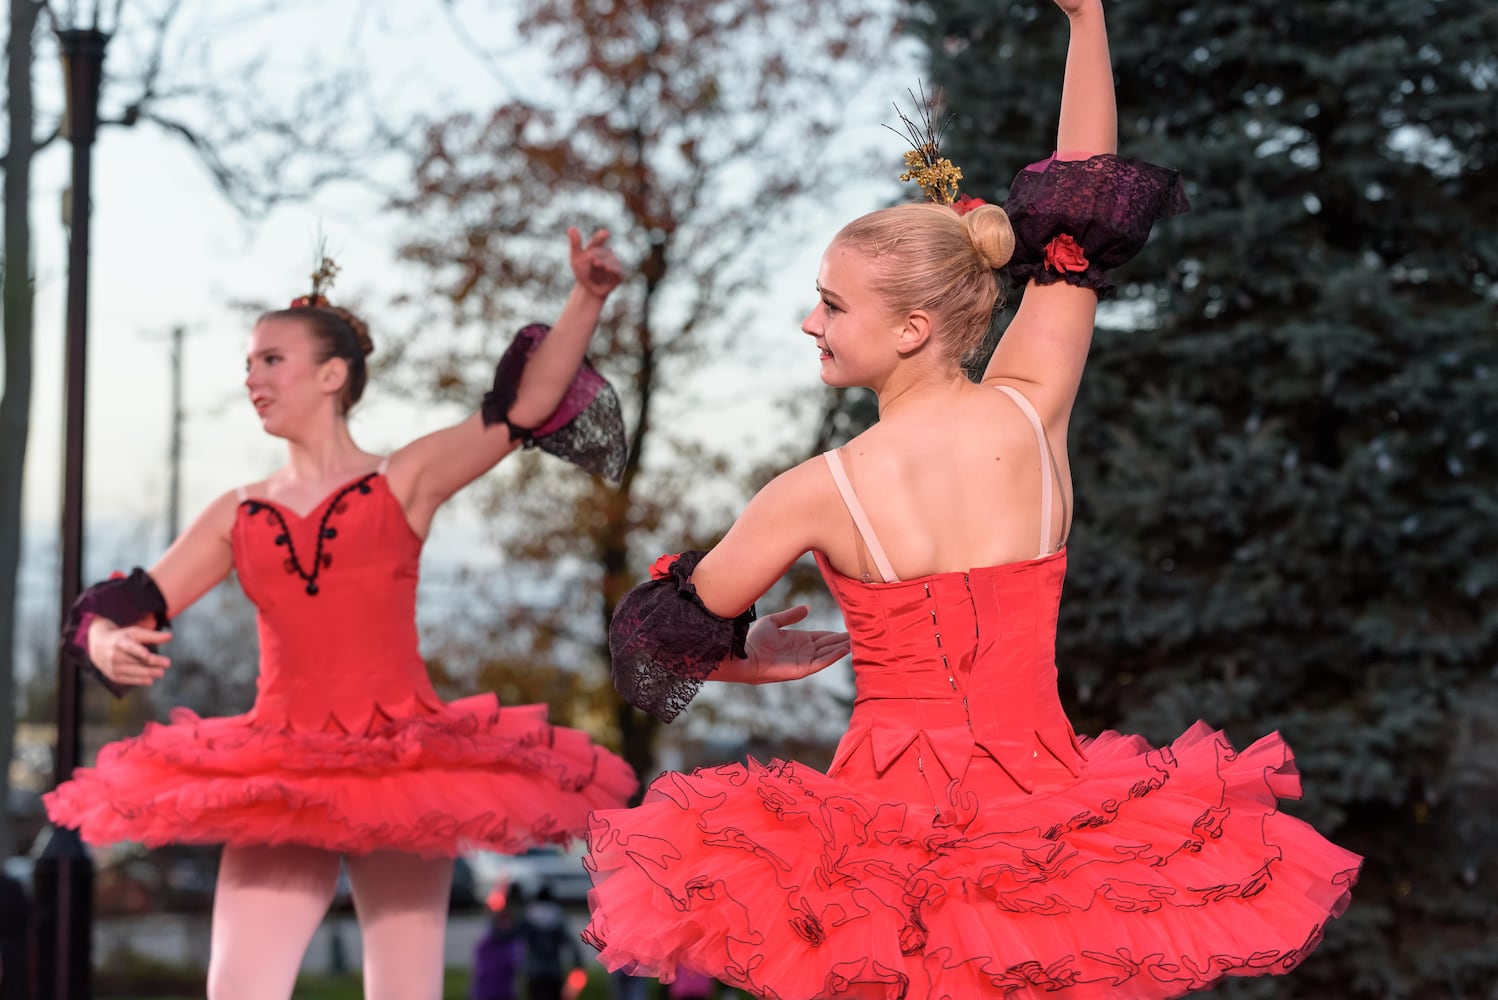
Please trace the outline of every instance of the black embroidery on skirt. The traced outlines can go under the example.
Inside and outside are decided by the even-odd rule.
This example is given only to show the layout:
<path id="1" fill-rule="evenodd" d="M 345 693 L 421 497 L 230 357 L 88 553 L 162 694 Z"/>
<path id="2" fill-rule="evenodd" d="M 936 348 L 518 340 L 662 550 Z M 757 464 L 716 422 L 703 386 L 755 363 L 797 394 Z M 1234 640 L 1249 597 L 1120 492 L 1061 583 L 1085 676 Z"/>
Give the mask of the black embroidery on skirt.
<path id="1" fill-rule="evenodd" d="M 295 574 L 305 581 L 305 591 L 310 597 L 319 594 L 317 579 L 321 570 L 331 565 L 331 555 L 324 552 L 324 543 L 337 538 L 337 529 L 328 525 L 332 515 L 347 510 L 345 498 L 354 491 L 367 496 L 371 491 L 370 482 L 379 472 L 372 472 L 339 490 L 327 505 L 319 522 L 315 548 L 310 572 L 304 568 L 296 552 L 290 528 L 281 512 L 272 504 L 257 500 L 243 501 L 251 517 L 264 510 L 280 530 L 273 540 L 275 545 L 287 547 L 289 557 L 282 563 L 286 572 Z"/>

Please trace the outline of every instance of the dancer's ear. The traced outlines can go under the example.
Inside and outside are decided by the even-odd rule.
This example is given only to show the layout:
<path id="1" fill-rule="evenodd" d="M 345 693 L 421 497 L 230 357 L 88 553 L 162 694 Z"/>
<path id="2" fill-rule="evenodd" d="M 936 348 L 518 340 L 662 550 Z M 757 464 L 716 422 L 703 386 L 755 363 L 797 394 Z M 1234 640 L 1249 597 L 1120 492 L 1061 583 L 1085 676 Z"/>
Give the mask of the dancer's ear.
<path id="1" fill-rule="evenodd" d="M 349 371 L 348 362 L 343 358 L 334 356 L 329 358 L 321 364 L 318 374 L 319 387 L 326 394 L 337 394 L 341 392 L 348 379 Z"/>
<path id="2" fill-rule="evenodd" d="M 922 347 L 931 337 L 933 325 L 930 314 L 923 310 L 916 310 L 906 316 L 898 332 L 896 343 L 897 348 L 902 355 L 908 355 Z"/>

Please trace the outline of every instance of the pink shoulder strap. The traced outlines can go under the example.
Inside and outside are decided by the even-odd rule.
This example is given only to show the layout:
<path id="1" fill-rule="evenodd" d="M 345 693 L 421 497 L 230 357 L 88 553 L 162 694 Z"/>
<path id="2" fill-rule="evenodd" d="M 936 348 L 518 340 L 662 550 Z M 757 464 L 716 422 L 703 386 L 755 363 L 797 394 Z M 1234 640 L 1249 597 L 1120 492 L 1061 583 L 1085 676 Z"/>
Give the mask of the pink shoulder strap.
<path id="1" fill-rule="evenodd" d="M 1040 540 L 1039 555 L 1044 556 L 1051 551 L 1050 541 L 1053 510 L 1052 481 L 1053 476 L 1059 486 L 1060 477 L 1042 422 L 1036 410 L 1029 400 L 1014 387 L 999 384 L 998 389 L 1014 401 L 1030 423 L 1035 433 L 1039 450 L 1042 486 Z"/>
<path id="2" fill-rule="evenodd" d="M 390 455 L 386 455 L 382 460 L 376 471 L 379 475 L 384 476 L 387 472 L 390 459 Z"/>
<path id="3" fill-rule="evenodd" d="M 898 578 L 894 572 L 850 483 L 840 457 L 835 449 L 823 453 L 837 488 L 873 561 L 884 582 L 898 582 Z"/>

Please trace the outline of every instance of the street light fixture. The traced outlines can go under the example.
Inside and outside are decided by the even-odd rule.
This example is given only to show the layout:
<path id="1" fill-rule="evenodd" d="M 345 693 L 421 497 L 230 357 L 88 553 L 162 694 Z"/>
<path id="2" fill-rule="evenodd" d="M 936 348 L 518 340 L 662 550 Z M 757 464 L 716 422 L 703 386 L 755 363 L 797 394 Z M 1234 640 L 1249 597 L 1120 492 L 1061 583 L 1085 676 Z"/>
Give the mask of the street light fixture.
<path id="1" fill-rule="evenodd" d="M 66 332 L 65 418 L 61 528 L 61 610 L 63 619 L 81 590 L 83 522 L 83 494 L 91 157 L 97 126 L 103 62 L 110 35 L 101 29 L 98 3 L 87 27 L 77 17 L 77 4 L 69 4 L 64 22 L 52 18 L 64 69 L 67 105 L 62 130 L 72 146 L 71 185 L 67 208 L 69 251 Z M 51 835 L 35 872 L 36 920 L 33 934 L 36 980 L 33 996 L 41 1000 L 87 1000 L 90 995 L 93 867 L 76 830 L 59 828 Z M 79 672 L 59 655 L 57 679 L 57 742 L 54 777 L 58 784 L 70 778 L 80 759 L 81 690 Z"/>

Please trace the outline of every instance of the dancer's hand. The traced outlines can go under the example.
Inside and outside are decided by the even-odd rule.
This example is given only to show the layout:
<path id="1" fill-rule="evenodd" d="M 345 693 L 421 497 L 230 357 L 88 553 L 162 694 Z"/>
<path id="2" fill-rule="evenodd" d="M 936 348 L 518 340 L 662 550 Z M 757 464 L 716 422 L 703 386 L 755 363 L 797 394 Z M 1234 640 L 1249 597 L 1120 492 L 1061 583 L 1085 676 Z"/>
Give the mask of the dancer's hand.
<path id="1" fill-rule="evenodd" d="M 578 287 L 600 299 L 606 298 L 622 281 L 623 271 L 621 263 L 606 242 L 609 235 L 606 229 L 597 229 L 585 244 L 577 227 L 569 227 L 568 231 L 570 264 Z"/>
<path id="2" fill-rule="evenodd" d="M 808 676 L 843 658 L 850 651 L 848 633 L 840 631 L 819 631 L 784 628 L 804 619 L 810 613 L 807 606 L 800 605 L 761 617 L 749 629 L 746 645 L 747 659 L 729 658 L 709 679 L 755 684 L 793 680 Z"/>
<path id="3" fill-rule="evenodd" d="M 170 664 L 169 659 L 147 648 L 147 644 L 158 644 L 170 640 L 171 632 L 140 626 L 117 626 L 105 618 L 95 618 L 90 624 L 88 635 L 89 658 L 105 677 L 115 683 L 128 686 L 148 686 L 161 678 Z"/>

